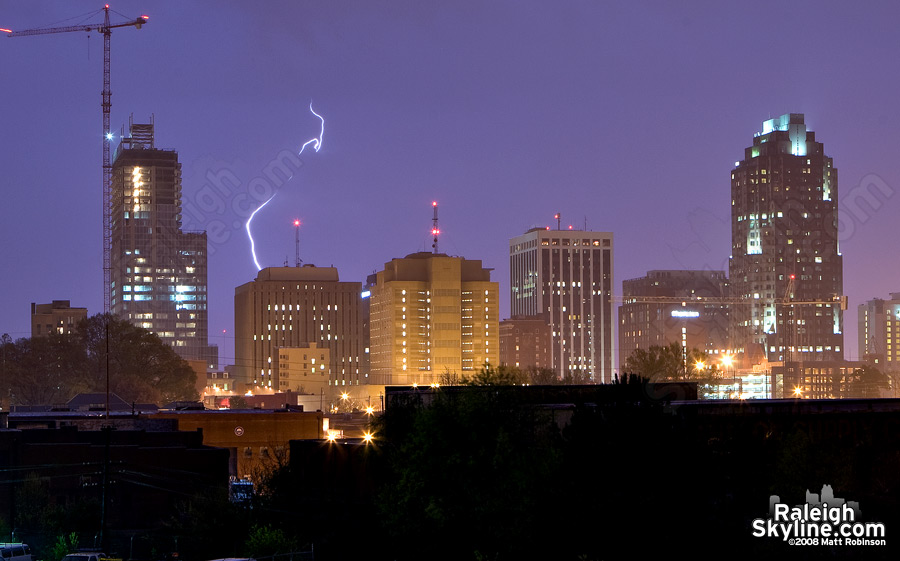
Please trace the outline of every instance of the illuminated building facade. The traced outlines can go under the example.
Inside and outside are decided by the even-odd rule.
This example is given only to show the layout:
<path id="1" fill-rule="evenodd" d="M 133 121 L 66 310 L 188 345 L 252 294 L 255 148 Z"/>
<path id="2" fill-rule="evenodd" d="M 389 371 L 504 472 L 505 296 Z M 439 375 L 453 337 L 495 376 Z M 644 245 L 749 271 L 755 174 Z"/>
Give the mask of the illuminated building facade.
<path id="1" fill-rule="evenodd" d="M 838 245 L 838 173 L 814 132 L 807 130 L 803 114 L 787 114 L 766 121 L 731 173 L 732 233 L 732 254 L 728 263 L 732 296 L 743 299 L 745 303 L 734 305 L 731 314 L 732 346 L 748 355 L 762 349 L 770 362 L 840 361 L 844 358 L 841 305 L 828 302 L 842 293 L 842 259 Z M 825 303 L 809 305 L 781 305 L 783 299 Z"/>
<path id="2" fill-rule="evenodd" d="M 87 308 L 72 308 L 69 300 L 55 300 L 48 304 L 31 304 L 31 321 L 32 337 L 54 333 L 65 334 L 72 333 L 80 320 L 87 318 Z"/>
<path id="3" fill-rule="evenodd" d="M 613 337 L 614 327 L 611 298 L 613 282 L 613 233 L 534 228 L 510 241 L 511 316 L 524 316 L 545 315 L 551 328 L 552 343 L 550 347 L 551 365 L 559 377 L 586 378 L 598 383 L 610 383 L 613 376 Z"/>
<path id="4" fill-rule="evenodd" d="M 490 280 L 490 269 L 484 268 L 481 261 L 424 252 L 420 252 L 385 263 L 384 269 L 369 277 L 370 295 L 370 331 L 372 384 L 381 385 L 403 385 L 445 383 L 461 376 L 469 376 L 486 364 L 499 365 L 499 284 Z"/>
<path id="5" fill-rule="evenodd" d="M 301 267 L 271 267 L 260 270 L 255 280 L 235 288 L 235 373 L 238 390 L 260 387 L 275 390 L 297 389 L 293 374 L 283 387 L 278 378 L 279 356 L 289 354 L 285 348 L 300 348 L 317 357 L 320 349 L 328 349 L 327 358 L 315 360 L 320 374 L 324 363 L 328 382 L 333 387 L 356 386 L 367 383 L 368 369 L 363 337 L 361 282 L 341 282 L 336 268 L 305 265 Z M 288 359 L 282 362 L 289 365 L 292 361 Z"/>
<path id="6" fill-rule="evenodd" d="M 205 232 L 184 232 L 181 228 L 181 167 L 175 150 L 164 150 L 155 148 L 153 124 L 132 124 L 115 152 L 112 168 L 111 205 L 111 266 L 110 303 L 112 313 L 156 334 L 182 357 L 191 360 L 205 360 L 210 368 L 217 367 L 217 347 L 208 345 L 207 278 L 207 237 Z"/>
<path id="7" fill-rule="evenodd" d="M 861 359 L 885 372 L 895 372 L 900 371 L 900 293 L 891 293 L 888 300 L 876 298 L 868 301 L 858 306 L 858 330 L 859 354 Z"/>
<path id="8" fill-rule="evenodd" d="M 652 346 L 665 346 L 676 342 L 688 351 L 695 348 L 708 353 L 713 357 L 728 351 L 729 308 L 725 300 L 728 290 L 728 282 L 724 271 L 693 270 L 653 270 L 644 277 L 623 281 L 623 303 L 619 309 L 619 364 L 623 365 L 632 352 L 638 349 L 647 350 Z M 652 297 L 702 297 L 710 300 L 701 304 L 687 300 L 683 302 L 652 302 Z"/>

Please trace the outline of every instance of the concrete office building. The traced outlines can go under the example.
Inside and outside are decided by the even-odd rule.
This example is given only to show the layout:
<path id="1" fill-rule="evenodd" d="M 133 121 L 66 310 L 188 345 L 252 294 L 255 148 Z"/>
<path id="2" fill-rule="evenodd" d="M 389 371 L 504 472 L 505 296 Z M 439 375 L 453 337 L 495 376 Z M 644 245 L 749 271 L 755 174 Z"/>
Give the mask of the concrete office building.
<path id="1" fill-rule="evenodd" d="M 71 307 L 69 300 L 55 300 L 48 304 L 31 303 L 31 327 L 32 337 L 54 333 L 65 334 L 72 333 L 79 321 L 87 317 L 87 308 Z"/>
<path id="2" fill-rule="evenodd" d="M 337 268 L 306 265 L 301 267 L 271 267 L 260 270 L 255 280 L 235 288 L 235 383 L 239 392 L 255 387 L 276 390 L 297 389 L 292 375 L 283 388 L 277 375 L 280 355 L 288 354 L 286 348 L 327 349 L 329 359 L 325 362 L 328 382 L 333 388 L 368 384 L 368 361 L 363 340 L 363 320 L 361 312 L 361 282 L 340 282 Z"/>
<path id="3" fill-rule="evenodd" d="M 552 367 L 559 377 L 587 378 L 596 383 L 610 383 L 613 376 L 613 341 L 614 325 L 611 299 L 613 283 L 613 233 L 534 228 L 510 240 L 511 316 L 523 316 L 546 315 L 551 329 L 552 343 L 550 349 Z"/>
<path id="4" fill-rule="evenodd" d="M 888 300 L 877 298 L 870 300 L 858 306 L 858 328 L 859 358 L 885 372 L 900 372 L 900 293 L 890 293 Z"/>
<path id="5" fill-rule="evenodd" d="M 647 350 L 652 346 L 665 346 L 677 341 L 685 350 L 696 349 L 707 352 L 714 358 L 728 351 L 729 307 L 726 300 L 728 293 L 728 282 L 724 271 L 696 270 L 653 270 L 643 277 L 623 281 L 623 303 L 619 309 L 619 364 L 624 365 L 627 358 L 637 349 Z M 700 297 L 709 300 L 699 303 L 690 299 Z M 653 301 L 658 297 L 662 301 Z"/>
<path id="6" fill-rule="evenodd" d="M 384 269 L 369 277 L 371 366 L 372 383 L 378 385 L 403 385 L 439 383 L 471 374 L 486 364 L 499 365 L 499 284 L 490 280 L 490 269 L 484 268 L 481 261 L 421 251 L 386 263 Z"/>
<path id="7" fill-rule="evenodd" d="M 526 370 L 541 369 L 552 369 L 552 363 L 550 349 L 552 340 L 550 324 L 544 315 L 536 316 L 517 316 L 501 321 L 499 326 L 500 332 L 500 360 L 502 364 Z"/>

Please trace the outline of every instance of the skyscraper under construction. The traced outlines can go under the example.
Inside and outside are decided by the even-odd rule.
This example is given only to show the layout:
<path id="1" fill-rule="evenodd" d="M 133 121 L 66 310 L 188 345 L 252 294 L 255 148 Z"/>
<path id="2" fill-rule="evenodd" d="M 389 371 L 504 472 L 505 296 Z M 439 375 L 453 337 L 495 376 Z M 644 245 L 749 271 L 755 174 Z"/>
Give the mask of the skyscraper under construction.
<path id="1" fill-rule="evenodd" d="M 147 124 L 129 123 L 129 129 L 115 152 L 112 165 L 111 210 L 110 309 L 112 313 L 156 334 L 184 359 L 206 360 L 208 365 L 214 367 L 217 360 L 215 348 L 208 345 L 207 294 L 207 236 L 205 232 L 183 232 L 181 228 L 181 165 L 176 151 L 155 148 L 154 123 Z"/>

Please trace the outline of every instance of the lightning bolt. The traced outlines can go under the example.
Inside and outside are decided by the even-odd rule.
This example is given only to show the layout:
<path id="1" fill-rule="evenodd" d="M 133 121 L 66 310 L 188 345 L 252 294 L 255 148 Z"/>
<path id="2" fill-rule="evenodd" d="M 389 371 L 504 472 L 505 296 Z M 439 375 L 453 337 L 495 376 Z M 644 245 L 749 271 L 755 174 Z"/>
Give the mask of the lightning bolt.
<path id="1" fill-rule="evenodd" d="M 309 108 L 310 112 L 319 119 L 321 123 L 319 136 L 311 139 L 302 144 L 299 150 L 298 155 L 303 153 L 306 148 L 311 145 L 314 151 L 318 152 L 321 148 L 324 135 L 325 121 L 323 117 L 314 111 L 311 101 Z M 251 213 L 245 225 L 246 232 L 250 241 L 252 257 L 255 264 L 258 270 L 262 268 L 260 265 L 255 252 L 255 244 L 251 230 L 251 223 L 255 215 L 271 201 L 277 194 L 277 192 Z"/>

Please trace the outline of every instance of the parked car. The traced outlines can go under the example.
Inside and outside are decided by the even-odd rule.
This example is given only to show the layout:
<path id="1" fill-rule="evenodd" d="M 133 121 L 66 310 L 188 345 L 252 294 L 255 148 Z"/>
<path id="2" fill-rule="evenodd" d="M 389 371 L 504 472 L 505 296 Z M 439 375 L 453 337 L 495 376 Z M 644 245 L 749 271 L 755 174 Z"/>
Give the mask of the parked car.
<path id="1" fill-rule="evenodd" d="M 65 556 L 61 561 L 99 561 L 107 557 L 105 553 L 94 551 L 87 551 L 85 552 L 81 552 L 71 553 Z"/>
<path id="2" fill-rule="evenodd" d="M 33 561 L 30 547 L 26 544 L 22 543 L 0 543 L 0 558 L 4 561 Z"/>

